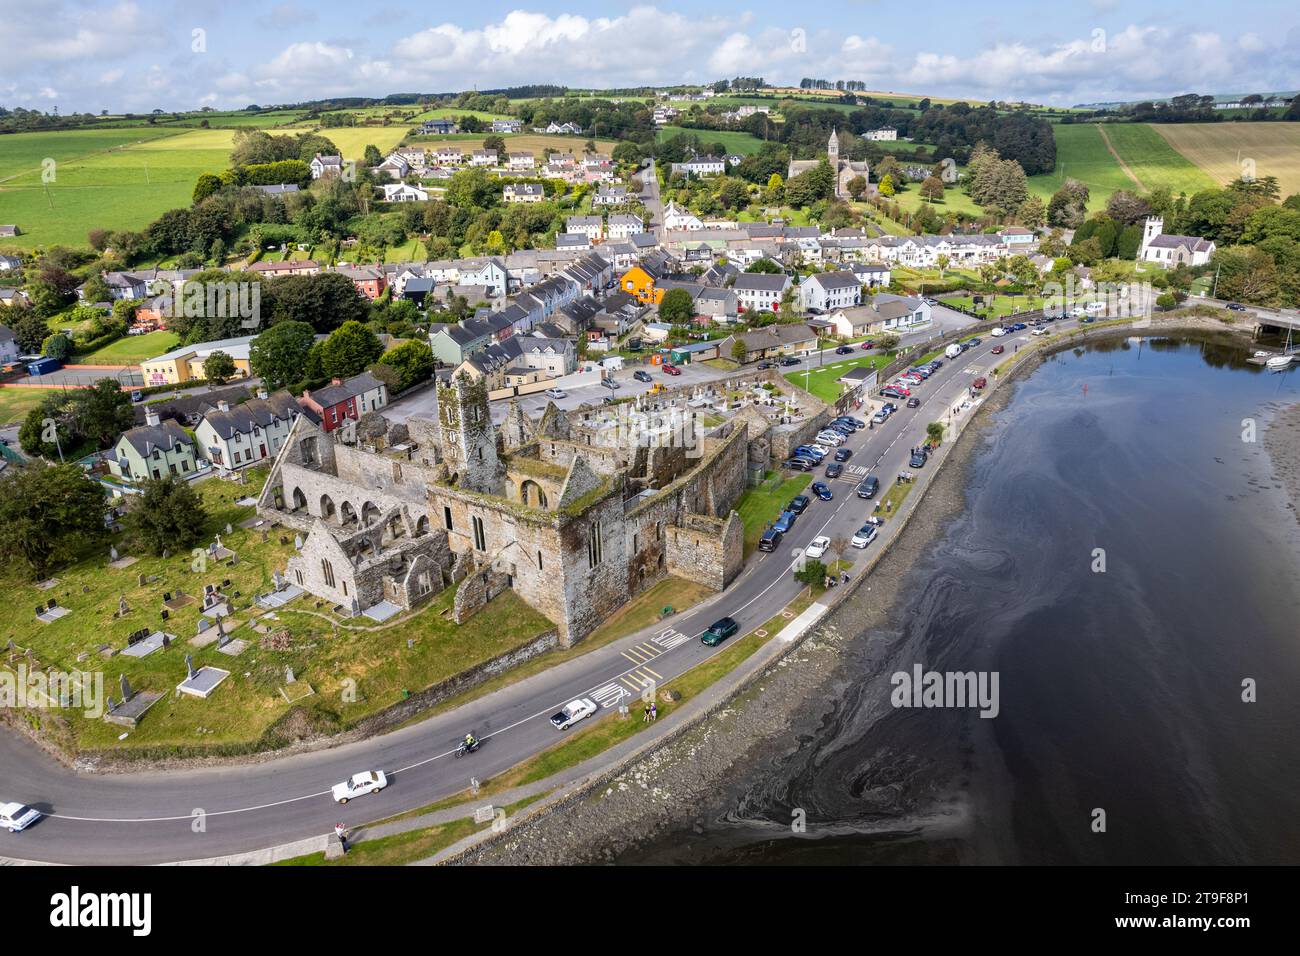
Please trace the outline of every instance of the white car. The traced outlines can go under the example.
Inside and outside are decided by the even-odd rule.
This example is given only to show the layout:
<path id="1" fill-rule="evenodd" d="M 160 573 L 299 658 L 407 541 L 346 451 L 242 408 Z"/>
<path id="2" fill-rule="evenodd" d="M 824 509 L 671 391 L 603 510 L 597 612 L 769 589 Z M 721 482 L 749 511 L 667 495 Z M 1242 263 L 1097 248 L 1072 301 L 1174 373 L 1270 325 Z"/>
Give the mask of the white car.
<path id="1" fill-rule="evenodd" d="M 563 390 L 559 388 L 551 388 L 546 390 L 544 394 L 548 397 L 554 399 L 564 399 L 568 394 Z"/>
<path id="2" fill-rule="evenodd" d="M 566 730 L 574 724 L 596 712 L 597 706 L 590 698 L 581 698 L 568 703 L 557 713 L 550 718 L 552 724 L 559 730 Z"/>
<path id="3" fill-rule="evenodd" d="M 875 538 L 878 534 L 878 528 L 872 524 L 866 524 L 856 532 L 851 540 L 852 546 L 858 548 L 866 548 Z"/>
<path id="4" fill-rule="evenodd" d="M 816 536 L 804 550 L 804 555 L 809 558 L 817 559 L 822 557 L 830 547 L 831 541 L 829 537 L 823 536 Z"/>
<path id="5" fill-rule="evenodd" d="M 994 328 L 990 331 L 990 335 L 994 337 L 999 337 L 1003 336 L 1007 334 L 1006 329 L 1000 326 Z"/>
<path id="6" fill-rule="evenodd" d="M 349 800 L 361 795 L 377 793 L 388 785 L 385 774 L 381 771 L 368 771 L 354 775 L 348 780 L 335 785 L 332 789 L 333 798 L 340 804 L 346 804 Z"/>
<path id="7" fill-rule="evenodd" d="M 844 437 L 834 432 L 821 432 L 816 437 L 816 442 L 822 444 L 828 443 L 837 447 L 845 442 Z"/>
<path id="8" fill-rule="evenodd" d="M 17 803 L 2 803 L 0 807 L 0 828 L 8 829 L 12 833 L 20 832 L 41 818 L 41 813 L 23 804 Z"/>
<path id="9" fill-rule="evenodd" d="M 1038 336 L 1049 334 L 1048 329 L 1042 327 L 1034 329 L 1031 333 L 1031 335 Z"/>

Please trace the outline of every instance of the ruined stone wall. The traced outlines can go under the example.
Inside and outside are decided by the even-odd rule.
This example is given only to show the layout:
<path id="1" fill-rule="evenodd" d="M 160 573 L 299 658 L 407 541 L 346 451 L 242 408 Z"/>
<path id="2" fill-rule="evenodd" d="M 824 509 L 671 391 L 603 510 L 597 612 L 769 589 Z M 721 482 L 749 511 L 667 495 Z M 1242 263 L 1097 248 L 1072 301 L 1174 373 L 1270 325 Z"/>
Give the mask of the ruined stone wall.
<path id="1" fill-rule="evenodd" d="M 732 511 L 726 519 L 690 515 L 685 516 L 681 524 L 668 527 L 666 531 L 666 553 L 668 573 L 692 581 L 698 582 L 716 591 L 721 591 L 739 574 L 743 566 L 744 529 L 738 514 Z"/>
<path id="2" fill-rule="evenodd" d="M 341 481 L 353 484 L 360 488 L 377 490 L 412 503 L 421 503 L 427 500 L 429 487 L 433 479 L 432 468 L 419 461 L 396 453 L 378 454 L 364 448 L 339 444 L 335 449 L 336 474 Z"/>

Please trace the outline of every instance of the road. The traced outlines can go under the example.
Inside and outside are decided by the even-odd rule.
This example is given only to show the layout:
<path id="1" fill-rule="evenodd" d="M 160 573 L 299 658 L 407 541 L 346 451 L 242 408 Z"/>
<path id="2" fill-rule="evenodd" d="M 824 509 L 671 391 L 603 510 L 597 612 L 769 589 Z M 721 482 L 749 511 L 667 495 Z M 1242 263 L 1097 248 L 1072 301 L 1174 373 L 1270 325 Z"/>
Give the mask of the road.
<path id="1" fill-rule="evenodd" d="M 660 194 L 660 188 L 654 159 L 649 159 L 645 168 L 641 175 L 642 185 L 641 200 L 648 214 L 651 228 L 660 244 L 664 239 L 664 231 L 663 210 Z"/>
<path id="2" fill-rule="evenodd" d="M 606 396 L 625 397 L 641 395 L 648 392 L 656 381 L 675 388 L 721 381 L 736 373 L 699 363 L 680 366 L 682 375 L 669 377 L 657 366 L 627 363 L 624 368 L 610 375 L 620 385 L 616 391 L 594 384 L 589 386 L 565 389 L 565 398 L 553 400 L 541 392 L 519 397 L 521 407 L 532 418 L 537 419 L 552 401 L 560 408 L 570 410 L 584 404 L 597 404 Z M 940 306 L 933 309 L 933 321 L 929 327 L 900 337 L 900 345 L 911 347 L 937 337 L 948 331 L 965 328 L 977 321 L 959 312 Z M 414 414 L 433 415 L 436 411 L 436 390 L 428 389 L 392 404 L 384 409 L 384 415 L 394 421 L 404 421 Z M 846 357 L 836 355 L 832 347 L 819 352 L 813 351 L 801 357 L 801 365 L 781 369 L 786 373 L 829 365 Z M 491 409 L 494 422 L 503 423 L 508 409 L 508 400 L 499 400 L 492 403 Z M 650 372 L 651 382 L 641 382 L 632 377 L 638 368 Z"/>
<path id="3" fill-rule="evenodd" d="M 818 534 L 850 537 L 871 512 L 871 503 L 856 498 L 853 485 L 868 471 L 881 478 L 883 493 L 899 471 L 914 470 L 918 483 L 931 480 L 934 469 L 908 469 L 909 450 L 925 440 L 925 427 L 968 396 L 971 381 L 994 364 L 988 348 L 999 341 L 1008 351 L 1029 340 L 1027 331 L 984 342 L 942 368 L 913 393 L 923 400 L 919 409 L 902 409 L 882 426 L 854 434 L 845 445 L 854 452 L 842 477 L 832 482 L 833 501 L 814 501 L 784 540 L 785 553 L 756 554 L 736 581 L 722 594 L 674 619 L 672 628 L 642 632 L 584 654 L 450 711 L 379 737 L 326 750 L 242 766 L 122 775 L 77 774 L 49 759 L 28 741 L 0 732 L 0 799 L 29 803 L 49 816 L 23 834 L 0 833 L 0 856 L 79 864 L 130 864 L 210 858 L 325 834 L 339 821 L 350 827 L 416 808 L 464 791 L 472 776 L 486 780 L 562 739 L 547 719 L 567 701 L 589 695 L 602 706 L 598 719 L 606 719 L 650 680 L 662 683 L 728 647 L 707 648 L 696 638 L 711 622 L 726 614 L 738 619 L 743 634 L 777 615 L 801 590 L 789 572 L 790 548 L 803 548 Z M 392 782 L 385 791 L 338 807 L 329 797 L 329 787 L 356 772 L 382 768 Z M 466 759 L 454 759 L 455 746 L 468 730 L 483 738 L 483 748 Z M 898 529 L 888 521 L 871 549 L 883 548 Z M 857 551 L 849 556 L 860 564 L 867 555 Z"/>

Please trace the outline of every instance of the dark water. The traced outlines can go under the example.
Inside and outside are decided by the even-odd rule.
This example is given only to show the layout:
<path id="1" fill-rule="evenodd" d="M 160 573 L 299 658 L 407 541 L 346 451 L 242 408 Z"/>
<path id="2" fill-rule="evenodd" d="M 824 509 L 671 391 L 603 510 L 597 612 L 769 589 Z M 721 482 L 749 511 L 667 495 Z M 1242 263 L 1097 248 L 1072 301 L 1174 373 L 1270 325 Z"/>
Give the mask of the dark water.
<path id="1" fill-rule="evenodd" d="M 1055 356 L 1021 385 L 971 459 L 967 507 L 912 573 L 889 630 L 864 633 L 851 640 L 825 706 L 790 731 L 794 746 L 777 747 L 678 830 L 624 855 L 619 862 L 798 863 L 1300 863 L 1300 528 L 1272 474 L 1261 438 L 1269 414 L 1300 397 L 1300 373 L 1272 374 L 1246 367 L 1241 350 L 1202 342 L 1130 341 Z M 973 710 L 892 708 L 888 675 L 919 662 L 928 669 L 998 671 L 1001 714 L 981 720 Z M 1243 418 L 1258 421 L 1260 441 L 1242 442 Z M 1257 681 L 1258 703 L 1242 703 L 1242 680 Z M 806 813 L 806 834 L 790 835 L 793 809 Z M 1097 809 L 1105 810 L 1105 833 L 1090 829 Z M 1097 548 L 1105 550 L 1105 573 L 1092 571 Z"/>

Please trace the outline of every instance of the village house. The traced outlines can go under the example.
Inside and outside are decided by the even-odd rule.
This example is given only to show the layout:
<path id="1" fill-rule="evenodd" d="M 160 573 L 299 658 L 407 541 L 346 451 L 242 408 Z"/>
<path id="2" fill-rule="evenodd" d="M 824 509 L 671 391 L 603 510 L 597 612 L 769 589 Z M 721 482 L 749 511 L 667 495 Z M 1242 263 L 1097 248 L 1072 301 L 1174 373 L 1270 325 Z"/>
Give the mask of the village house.
<path id="1" fill-rule="evenodd" d="M 330 385 L 315 391 L 305 390 L 298 403 L 320 426 L 325 433 L 330 433 L 347 419 L 356 420 L 368 412 L 377 410 L 387 405 L 388 401 L 387 389 L 384 383 L 367 371 L 345 380 L 333 379 Z"/>
<path id="2" fill-rule="evenodd" d="M 382 185 L 385 202 L 424 202 L 429 200 L 429 192 L 425 189 L 403 183 L 395 183 Z"/>
<path id="3" fill-rule="evenodd" d="M 766 273 L 741 273 L 736 279 L 732 287 L 737 296 L 740 313 L 752 311 L 778 311 L 785 291 L 791 287 L 792 282 L 791 277 L 783 273 L 774 274 Z"/>
<path id="4" fill-rule="evenodd" d="M 804 279 L 799 288 L 803 309 L 824 312 L 835 309 L 849 308 L 860 304 L 862 297 L 862 284 L 851 271 L 838 271 L 813 275 Z"/>
<path id="5" fill-rule="evenodd" d="M 504 133 L 511 134 L 520 133 L 522 129 L 522 121 L 515 119 L 494 119 L 492 122 L 492 133 Z"/>
<path id="6" fill-rule="evenodd" d="M 592 242 L 601 240 L 604 235 L 604 225 L 602 217 L 597 215 L 588 215 L 586 216 L 571 216 L 566 219 L 566 233 L 584 233 Z"/>
<path id="7" fill-rule="evenodd" d="M 620 277 L 620 289 L 645 304 L 659 305 L 663 297 L 664 289 L 656 287 L 656 282 L 671 274 L 672 263 L 670 257 L 661 252 L 655 252 L 643 257 L 640 263 L 630 269 Z"/>
<path id="8" fill-rule="evenodd" d="M 438 149 L 435 154 L 436 163 L 441 166 L 459 166 L 464 160 L 464 153 L 460 148 L 450 145 L 438 147 Z"/>
<path id="9" fill-rule="evenodd" d="M 247 269 L 263 278 L 276 278 L 281 276 L 298 275 L 315 275 L 321 271 L 320 264 L 312 260 L 284 260 L 280 261 L 258 261 Z"/>
<path id="10" fill-rule="evenodd" d="M 373 301 L 379 298 L 387 287 L 386 278 L 382 270 L 373 266 L 365 266 L 353 267 L 339 266 L 335 271 L 351 280 L 358 293 Z"/>
<path id="11" fill-rule="evenodd" d="M 628 202 L 627 187 L 622 185 L 600 185 L 592 199 L 593 207 L 602 206 L 622 205 Z"/>
<path id="12" fill-rule="evenodd" d="M 608 223 L 608 238 L 615 240 L 622 240 L 634 235 L 644 232 L 644 223 L 640 217 L 632 214 L 610 215 Z"/>
<path id="13" fill-rule="evenodd" d="M 341 177 L 343 171 L 343 161 L 340 155 L 326 155 L 316 154 L 309 163 L 312 179 L 333 178 Z"/>
<path id="14" fill-rule="evenodd" d="M 536 164 L 533 153 L 525 151 L 508 153 L 507 165 L 509 169 L 514 171 L 534 169 Z"/>
<path id="15" fill-rule="evenodd" d="M 146 408 L 146 424 L 128 429 L 119 437 L 108 459 L 109 470 L 114 476 L 129 481 L 135 480 L 160 479 L 169 475 L 185 477 L 195 474 L 197 470 L 197 458 L 193 439 L 179 423 L 173 420 L 160 421 L 157 410 Z"/>
<path id="16" fill-rule="evenodd" d="M 180 347 L 164 355 L 140 362 L 144 385 L 149 386 L 176 384 L 205 379 L 204 362 L 212 353 L 221 352 L 231 357 L 235 367 L 235 377 L 248 377 L 252 374 L 249 359 L 250 344 L 256 336 L 252 335 Z"/>
<path id="17" fill-rule="evenodd" d="M 690 176 L 702 176 L 721 175 L 725 170 L 725 159 L 709 155 L 692 157 L 684 162 L 671 164 L 670 171 L 674 173 L 680 173 Z"/>
<path id="18" fill-rule="evenodd" d="M 518 184 L 510 183 L 503 188 L 503 201 L 512 203 L 519 202 L 535 203 L 545 201 L 545 190 L 541 184 L 533 183 L 522 183 Z"/>
<path id="19" fill-rule="evenodd" d="M 471 152 L 469 162 L 472 167 L 481 167 L 496 166 L 498 163 L 498 152 L 494 149 L 478 149 Z"/>
<path id="20" fill-rule="evenodd" d="M 224 400 L 219 400 L 215 408 L 208 410 L 194 431 L 200 454 L 217 467 L 232 469 L 244 467 L 274 457 L 287 437 L 293 423 L 301 412 L 301 408 L 289 392 L 283 389 L 269 395 L 260 389 L 257 397 L 233 406 Z"/>

